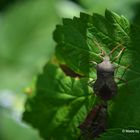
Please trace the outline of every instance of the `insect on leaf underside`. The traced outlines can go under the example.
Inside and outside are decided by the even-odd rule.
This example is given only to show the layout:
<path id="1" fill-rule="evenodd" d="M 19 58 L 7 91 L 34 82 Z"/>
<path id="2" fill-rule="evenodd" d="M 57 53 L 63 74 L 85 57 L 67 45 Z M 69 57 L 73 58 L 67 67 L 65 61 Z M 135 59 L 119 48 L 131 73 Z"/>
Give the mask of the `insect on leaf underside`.
<path id="1" fill-rule="evenodd" d="M 97 44 L 96 44 L 99 49 L 101 50 L 102 54 L 103 56 L 104 54 L 103 61 L 100 63 L 98 65 L 97 63 L 95 69 L 96 67 L 97 78 L 95 82 L 92 86 L 93 86 L 94 93 L 98 96 L 103 100 L 106 101 L 112 99 L 112 97 L 114 97 L 117 93 L 117 82 L 116 84 L 114 76 L 116 67 L 114 66 L 113 62 L 120 57 L 122 53 L 125 49 L 126 48 L 122 48 L 116 57 L 111 61 L 110 60 L 110 56 L 119 46 L 120 48 L 120 44 L 118 45 L 107 55 L 105 51 Z"/>

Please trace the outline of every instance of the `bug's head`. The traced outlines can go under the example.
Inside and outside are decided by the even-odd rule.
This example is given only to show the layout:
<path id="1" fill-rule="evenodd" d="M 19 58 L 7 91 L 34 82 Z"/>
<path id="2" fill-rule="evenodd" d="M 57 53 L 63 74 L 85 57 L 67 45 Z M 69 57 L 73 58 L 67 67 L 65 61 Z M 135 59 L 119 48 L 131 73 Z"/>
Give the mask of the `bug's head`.
<path id="1" fill-rule="evenodd" d="M 107 54 L 105 57 L 104 55 L 103 61 L 110 61 L 110 58 Z"/>
<path id="2" fill-rule="evenodd" d="M 96 68 L 98 77 L 103 77 L 101 78 L 105 77 L 108 77 L 112 75 L 113 77 L 115 69 L 114 65 L 110 62 L 108 55 L 107 57 L 105 57 L 103 61 L 100 63 L 96 65 Z"/>

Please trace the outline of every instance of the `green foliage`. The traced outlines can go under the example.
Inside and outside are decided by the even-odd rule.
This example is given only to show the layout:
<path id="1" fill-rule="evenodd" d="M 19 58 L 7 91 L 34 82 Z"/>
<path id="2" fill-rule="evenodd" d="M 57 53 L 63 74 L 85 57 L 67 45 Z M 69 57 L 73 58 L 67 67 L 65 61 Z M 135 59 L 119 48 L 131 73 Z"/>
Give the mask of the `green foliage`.
<path id="1" fill-rule="evenodd" d="M 26 103 L 26 109 L 23 115 L 23 119 L 39 130 L 42 137 L 47 140 L 53 139 L 54 140 L 74 140 L 78 138 L 80 134 L 78 126 L 84 119 L 91 108 L 95 103 L 95 97 L 92 90 L 87 86 L 88 78 L 96 78 L 95 69 L 90 65 L 90 61 L 96 61 L 97 63 L 101 62 L 99 55 L 100 52 L 97 46 L 97 43 L 99 45 L 108 53 L 118 44 L 126 48 L 119 60 L 114 63 L 120 66 L 116 73 L 116 77 L 121 77 L 126 69 L 125 75 L 123 77 L 127 82 L 118 83 L 119 90 L 116 98 L 109 102 L 108 111 L 108 127 L 113 129 L 105 132 L 98 140 L 104 139 L 109 140 L 118 139 L 122 140 L 138 139 L 140 138 L 140 134 L 132 134 L 122 133 L 122 129 L 131 127 L 134 129 L 140 127 L 140 93 L 139 95 L 140 87 L 140 72 L 139 61 L 140 57 L 139 55 L 140 51 L 139 47 L 139 29 L 136 28 L 130 25 L 127 19 L 107 10 L 104 17 L 97 14 L 90 15 L 81 13 L 79 18 L 75 17 L 72 19 L 63 19 L 63 25 L 57 25 L 56 29 L 54 32 L 54 39 L 57 43 L 56 50 L 56 56 L 58 61 L 65 64 L 75 72 L 86 76 L 82 78 L 71 78 L 65 75 L 65 73 L 56 65 L 49 63 L 44 68 L 43 74 L 39 75 L 36 86 L 36 92 L 33 98 L 29 98 Z M 111 55 L 111 61 L 119 53 L 121 48 L 119 48 Z M 130 64 L 129 68 L 126 67 Z"/>
<path id="2" fill-rule="evenodd" d="M 79 134 L 78 126 L 79 124 L 84 118 L 87 112 L 88 107 L 90 106 L 89 102 L 90 98 L 94 98 L 91 96 L 89 96 L 89 90 L 87 86 L 84 86 L 88 83 L 85 79 L 81 80 L 73 79 L 69 77 L 66 77 L 64 73 L 61 70 L 61 69 L 56 66 L 51 64 L 47 64 L 44 69 L 44 70 L 43 74 L 38 77 L 38 79 L 36 87 L 37 88 L 36 95 L 34 98 L 28 100 L 28 101 L 25 107 L 26 107 L 26 111 L 24 115 L 23 119 L 31 123 L 34 127 L 39 129 L 40 130 L 40 134 L 46 139 L 53 139 L 62 140 L 67 139 L 71 140 L 76 138 Z"/>
<path id="3" fill-rule="evenodd" d="M 98 53 L 100 52 L 98 48 L 97 47 L 96 43 L 98 43 L 102 46 L 108 51 L 112 49 L 118 43 L 122 44 L 127 45 L 129 41 L 129 26 L 130 26 L 128 22 L 124 17 L 120 17 L 117 15 L 106 10 L 105 17 L 102 16 L 97 14 L 93 14 L 93 16 L 88 15 L 83 13 L 81 13 L 80 18 L 73 17 L 75 18 L 73 20 L 69 19 L 64 19 L 63 22 L 63 26 L 59 25 L 57 27 L 54 33 L 54 38 L 57 43 L 56 50 L 56 56 L 63 61 L 75 71 L 79 73 L 82 73 L 86 75 L 92 75 L 93 69 L 94 68 L 90 69 L 91 65 L 88 63 L 91 61 L 101 62 Z"/>

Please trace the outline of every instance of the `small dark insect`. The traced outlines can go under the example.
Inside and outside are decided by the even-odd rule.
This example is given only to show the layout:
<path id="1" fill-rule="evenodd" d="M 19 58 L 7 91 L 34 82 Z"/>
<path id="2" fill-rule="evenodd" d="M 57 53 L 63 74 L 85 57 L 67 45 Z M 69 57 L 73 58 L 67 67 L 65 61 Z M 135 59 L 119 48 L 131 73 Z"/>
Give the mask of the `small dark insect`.
<path id="1" fill-rule="evenodd" d="M 80 131 L 81 129 L 81 135 L 83 139 L 84 137 L 84 140 L 86 140 L 87 138 L 87 140 L 92 138 L 92 139 L 99 136 L 102 132 L 104 132 L 106 128 L 107 116 L 107 104 L 99 104 L 101 105 L 97 105 L 94 107 L 93 108 L 89 113 L 83 123 L 79 125 Z"/>
<path id="2" fill-rule="evenodd" d="M 101 98 L 102 100 L 106 101 L 112 99 L 112 97 L 114 97 L 117 93 L 117 85 L 115 81 L 114 75 L 116 67 L 113 64 L 113 62 L 114 61 L 119 58 L 124 50 L 126 48 L 122 48 L 117 56 L 113 59 L 113 61 L 111 61 L 110 60 L 110 55 L 119 47 L 121 46 L 119 45 L 117 46 L 107 55 L 105 51 L 101 49 L 101 48 L 97 43 L 98 48 L 102 51 L 102 55 L 104 55 L 103 60 L 101 63 L 97 64 L 96 65 L 97 78 L 94 84 L 92 84 L 93 89 L 95 94 Z"/>
<path id="3" fill-rule="evenodd" d="M 109 57 L 105 57 L 103 61 L 103 63 L 102 61 L 99 65 L 98 63 L 96 67 L 97 73 L 97 79 L 94 84 L 93 87 L 93 89 L 96 95 L 101 97 L 102 100 L 107 100 L 112 99 L 113 96 L 117 94 L 117 85 L 114 79 L 114 76 L 115 68 L 111 62 L 109 61 Z"/>
<path id="4" fill-rule="evenodd" d="M 65 64 L 61 64 L 59 65 L 60 67 L 66 75 L 74 78 L 81 78 L 85 76 L 81 74 L 75 72 L 66 65 Z"/>

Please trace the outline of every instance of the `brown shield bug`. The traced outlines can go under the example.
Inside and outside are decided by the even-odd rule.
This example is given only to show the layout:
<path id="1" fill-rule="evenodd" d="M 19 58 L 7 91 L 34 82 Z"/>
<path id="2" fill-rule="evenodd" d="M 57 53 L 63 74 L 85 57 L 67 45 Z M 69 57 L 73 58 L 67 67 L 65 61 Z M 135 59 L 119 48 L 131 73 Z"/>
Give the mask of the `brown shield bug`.
<path id="1" fill-rule="evenodd" d="M 117 93 L 117 83 L 115 81 L 114 75 L 116 68 L 113 63 L 113 62 L 119 58 L 125 49 L 124 47 L 122 48 L 118 54 L 111 62 L 110 57 L 110 56 L 117 48 L 121 46 L 120 44 L 115 47 L 109 54 L 105 54 L 107 53 L 101 48 L 97 42 L 96 41 L 96 46 L 100 49 L 103 56 L 102 58 L 103 60 L 101 63 L 97 64 L 97 63 L 92 61 L 95 64 L 96 63 L 95 70 L 96 68 L 97 78 L 94 84 L 92 83 L 91 87 L 92 85 L 94 92 L 97 96 L 99 96 L 102 100 L 106 101 L 112 99 L 112 97 L 114 97 Z"/>
<path id="2" fill-rule="evenodd" d="M 95 43 L 101 52 L 101 54 L 102 62 L 97 64 L 95 61 L 90 61 L 95 64 L 96 74 L 97 72 L 97 78 L 93 84 L 94 79 L 90 84 L 92 88 L 93 88 L 94 92 L 97 96 L 101 98 L 101 102 L 97 105 L 92 108 L 92 109 L 88 114 L 86 118 L 83 123 L 80 124 L 79 127 L 81 131 L 81 136 L 88 140 L 88 139 L 92 139 L 99 136 L 99 135 L 105 131 L 107 124 L 107 101 L 113 98 L 117 93 L 117 84 L 115 80 L 115 72 L 117 67 L 112 63 L 117 60 L 122 54 L 125 49 L 124 47 L 120 49 L 118 54 L 114 57 L 112 61 L 110 59 L 110 55 L 112 55 L 116 49 L 117 49 L 123 45 L 120 44 L 115 47 L 107 54 L 99 45 L 96 40 L 96 42 Z M 118 78 L 121 80 L 122 76 L 121 78 Z"/>

